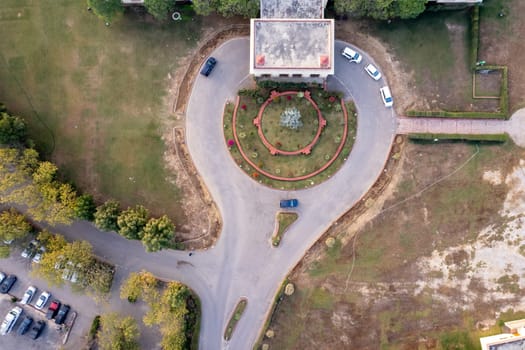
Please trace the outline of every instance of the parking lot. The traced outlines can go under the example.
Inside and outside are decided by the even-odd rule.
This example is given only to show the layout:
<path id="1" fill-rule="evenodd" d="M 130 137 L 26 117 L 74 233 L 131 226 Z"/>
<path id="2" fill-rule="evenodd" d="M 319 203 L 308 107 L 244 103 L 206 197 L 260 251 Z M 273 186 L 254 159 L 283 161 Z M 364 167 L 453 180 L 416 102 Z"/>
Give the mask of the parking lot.
<path id="1" fill-rule="evenodd" d="M 32 275 L 31 270 L 31 259 L 21 257 L 21 249 L 13 249 L 10 258 L 1 260 L 0 271 L 7 275 L 13 274 L 18 278 L 8 294 L 0 294 L 0 321 L 3 321 L 5 316 L 13 307 L 18 306 L 22 308 L 23 312 L 9 334 L 0 337 L 1 349 L 55 349 L 59 348 L 72 349 L 84 348 L 85 342 L 85 337 L 89 331 L 89 328 L 94 317 L 101 312 L 101 305 L 95 303 L 93 299 L 85 295 L 73 292 L 67 284 L 61 287 L 51 286 L 44 280 Z M 57 325 L 54 320 L 46 320 L 45 314 L 53 299 L 59 300 L 63 304 L 68 304 L 71 308 L 65 320 L 65 325 L 70 324 L 75 313 L 77 316 L 71 330 L 67 343 L 63 346 L 63 341 L 67 327 Z M 31 339 L 28 334 L 18 335 L 17 331 L 25 315 L 32 316 L 34 325 L 38 320 L 44 320 L 46 324 L 40 336 L 35 340 Z M 37 287 L 37 291 L 28 305 L 22 305 L 20 301 L 29 285 Z M 51 295 L 43 310 L 38 310 L 34 306 L 40 294 L 47 290 Z M 12 296 L 18 298 L 17 302 L 12 302 Z"/>

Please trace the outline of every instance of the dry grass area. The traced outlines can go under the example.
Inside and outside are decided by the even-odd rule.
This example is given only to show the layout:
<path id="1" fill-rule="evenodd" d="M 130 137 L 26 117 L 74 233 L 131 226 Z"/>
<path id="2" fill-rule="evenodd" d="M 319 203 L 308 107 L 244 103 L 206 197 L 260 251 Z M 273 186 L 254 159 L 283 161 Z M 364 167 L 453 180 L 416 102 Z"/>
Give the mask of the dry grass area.
<path id="1" fill-rule="evenodd" d="M 516 317 L 509 310 L 524 310 L 522 272 L 525 267 L 525 240 L 522 234 L 523 195 L 525 184 L 522 167 L 525 163 L 525 151 L 511 146 L 484 146 L 477 150 L 475 146 L 460 144 L 427 145 L 407 144 L 399 181 L 391 183 L 393 193 L 384 203 L 378 216 L 359 229 L 335 232 L 338 243 L 330 248 L 319 245 L 316 254 L 311 254 L 290 277 L 296 288 L 296 293 L 281 303 L 270 327 L 275 333 L 275 337 L 263 340 L 273 349 L 440 349 L 452 344 L 478 344 L 478 335 L 499 331 L 496 320 Z"/>

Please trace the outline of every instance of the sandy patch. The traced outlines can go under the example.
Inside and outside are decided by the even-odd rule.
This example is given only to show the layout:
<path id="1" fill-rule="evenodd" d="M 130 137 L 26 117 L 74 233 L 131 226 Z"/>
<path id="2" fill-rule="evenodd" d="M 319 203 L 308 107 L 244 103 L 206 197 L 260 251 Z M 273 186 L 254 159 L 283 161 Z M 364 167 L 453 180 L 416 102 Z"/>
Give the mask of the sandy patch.
<path id="1" fill-rule="evenodd" d="M 500 170 L 496 170 L 492 171 L 488 170 L 490 171 L 485 171 L 483 174 L 483 180 L 488 182 L 493 185 L 500 185 L 502 182 L 502 175 Z"/>

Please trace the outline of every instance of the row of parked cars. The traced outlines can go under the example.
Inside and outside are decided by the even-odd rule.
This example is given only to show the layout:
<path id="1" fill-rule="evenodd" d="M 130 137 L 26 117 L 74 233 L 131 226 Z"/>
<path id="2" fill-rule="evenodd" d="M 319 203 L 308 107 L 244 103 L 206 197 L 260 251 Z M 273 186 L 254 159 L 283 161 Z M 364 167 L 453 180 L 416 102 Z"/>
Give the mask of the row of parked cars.
<path id="1" fill-rule="evenodd" d="M 28 335 L 33 339 L 37 339 L 41 333 L 45 326 L 46 322 L 42 320 L 35 321 L 30 315 L 25 315 L 17 330 L 18 334 L 23 335 L 29 331 Z M 53 319 L 57 325 L 63 324 L 70 310 L 70 306 L 62 303 L 55 299 L 50 304 L 45 313 L 45 317 L 49 320 Z M 5 335 L 12 331 L 19 318 L 22 318 L 23 310 L 19 305 L 10 310 L 4 319 L 0 328 L 0 334 Z M 6 277 L 5 274 L 0 272 L 0 292 L 7 293 L 16 281 L 16 276 L 10 275 Z M 51 298 L 51 294 L 47 291 L 43 291 L 36 300 L 33 306 L 38 310 L 43 311 Z M 23 305 L 31 305 L 31 302 L 37 293 L 37 288 L 29 285 L 19 303 Z M 4 285 L 9 286 L 3 289 Z"/>
<path id="2" fill-rule="evenodd" d="M 35 263 L 40 263 L 42 256 L 45 252 L 46 250 L 44 246 L 38 241 L 36 240 L 32 240 L 26 248 L 22 251 L 21 256 L 24 258 L 30 259 Z"/>
<path id="3" fill-rule="evenodd" d="M 349 47 L 345 47 L 341 53 L 341 54 L 351 62 L 359 64 L 362 60 L 363 56 L 359 53 Z M 380 88 L 380 95 L 385 106 L 388 107 L 393 107 L 393 98 L 391 94 L 390 90 L 388 86 L 384 86 Z M 363 68 L 371 78 L 378 81 L 382 76 L 379 70 L 371 63 L 370 63 Z"/>

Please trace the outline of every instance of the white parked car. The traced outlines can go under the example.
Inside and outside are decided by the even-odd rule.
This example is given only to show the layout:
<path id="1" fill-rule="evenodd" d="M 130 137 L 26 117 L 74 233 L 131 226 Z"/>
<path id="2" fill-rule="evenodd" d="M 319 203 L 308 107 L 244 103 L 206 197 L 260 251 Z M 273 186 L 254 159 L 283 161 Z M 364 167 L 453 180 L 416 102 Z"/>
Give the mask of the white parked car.
<path id="1" fill-rule="evenodd" d="M 341 54 L 351 62 L 359 63 L 362 61 L 362 57 L 359 53 L 348 47 L 345 47 Z"/>
<path id="2" fill-rule="evenodd" d="M 45 252 L 47 250 L 43 247 L 40 247 L 36 254 L 35 255 L 32 260 L 32 262 L 39 264 L 42 258 L 42 256 Z"/>
<path id="3" fill-rule="evenodd" d="M 6 277 L 6 275 L 4 273 L 0 272 L 0 284 Z"/>
<path id="4" fill-rule="evenodd" d="M 385 106 L 386 107 L 392 107 L 393 103 L 393 99 L 389 88 L 388 86 L 383 86 L 385 87 L 380 88 L 380 94 L 382 99 Z"/>
<path id="5" fill-rule="evenodd" d="M 39 309 L 40 310 L 44 308 L 48 301 L 51 295 L 49 292 L 46 291 L 42 293 L 41 294 L 35 304 L 35 308 Z"/>
<path id="6" fill-rule="evenodd" d="M 37 288 L 33 286 L 29 286 L 27 290 L 25 292 L 22 298 L 21 303 L 22 304 L 29 304 L 36 293 Z"/>
<path id="7" fill-rule="evenodd" d="M 0 333 L 1 335 L 5 335 L 9 333 L 22 313 L 23 312 L 21 308 L 17 306 L 18 307 L 15 307 L 7 314 L 0 327 Z"/>
<path id="8" fill-rule="evenodd" d="M 372 64 L 369 64 L 364 68 L 370 77 L 377 81 L 378 80 L 381 78 L 381 74 L 377 68 Z"/>

